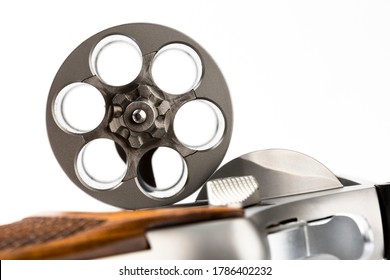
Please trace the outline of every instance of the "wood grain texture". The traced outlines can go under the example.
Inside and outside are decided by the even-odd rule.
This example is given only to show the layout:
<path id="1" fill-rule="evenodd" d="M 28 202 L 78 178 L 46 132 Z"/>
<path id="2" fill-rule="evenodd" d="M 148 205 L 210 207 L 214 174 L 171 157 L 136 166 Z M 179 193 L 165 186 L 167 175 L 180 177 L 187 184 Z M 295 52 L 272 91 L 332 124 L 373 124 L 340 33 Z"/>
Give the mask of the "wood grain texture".
<path id="1" fill-rule="evenodd" d="M 0 226 L 0 259 L 89 259 L 148 249 L 149 247 L 145 232 L 150 229 L 220 219 L 226 218 L 243 217 L 242 209 L 223 207 L 207 207 L 172 208 L 99 213 L 67 212 L 50 214 L 27 218 L 12 224 Z"/>

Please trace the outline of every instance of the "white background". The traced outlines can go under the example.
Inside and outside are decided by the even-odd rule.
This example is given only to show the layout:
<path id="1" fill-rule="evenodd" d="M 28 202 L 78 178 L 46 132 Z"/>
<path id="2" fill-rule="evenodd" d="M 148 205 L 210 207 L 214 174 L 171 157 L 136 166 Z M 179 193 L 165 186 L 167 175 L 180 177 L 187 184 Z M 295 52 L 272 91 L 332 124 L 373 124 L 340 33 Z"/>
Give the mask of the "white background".
<path id="1" fill-rule="evenodd" d="M 0 57 L 1 106 L 0 111 L 1 128 L 0 163 L 1 168 L 0 199 L 0 225 L 35 213 L 50 211 L 102 211 L 111 207 L 89 197 L 70 182 L 55 159 L 48 141 L 45 121 L 46 99 L 54 76 L 67 55 L 84 40 L 102 30 L 119 24 L 135 22 L 151 22 L 169 26 L 185 33 L 201 44 L 213 57 L 221 69 L 229 85 L 235 113 L 233 138 L 224 162 L 251 151 L 272 148 L 292 149 L 308 154 L 322 162 L 336 173 L 349 174 L 378 182 L 390 181 L 390 116 L 389 112 L 390 74 L 390 1 L 193 1 L 140 1 L 27 1 L 2 1 L 0 5 L 0 28 L 1 32 Z"/>

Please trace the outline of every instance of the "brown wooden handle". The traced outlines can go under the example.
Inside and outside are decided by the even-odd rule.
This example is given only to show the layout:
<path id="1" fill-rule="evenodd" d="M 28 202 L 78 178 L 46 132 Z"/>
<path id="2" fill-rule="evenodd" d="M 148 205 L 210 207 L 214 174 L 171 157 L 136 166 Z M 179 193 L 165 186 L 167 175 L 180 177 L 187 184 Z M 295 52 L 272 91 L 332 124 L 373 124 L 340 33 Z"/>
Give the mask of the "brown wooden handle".
<path id="1" fill-rule="evenodd" d="M 52 214 L 26 218 L 18 222 L 6 225 L 0 226 L 0 259 L 89 259 L 148 249 L 149 247 L 145 234 L 148 229 L 226 218 L 240 217 L 244 214 L 241 209 L 222 207 L 190 207 L 188 208 L 174 208 L 147 210 L 113 212 L 101 213 L 91 213 L 73 212 Z"/>

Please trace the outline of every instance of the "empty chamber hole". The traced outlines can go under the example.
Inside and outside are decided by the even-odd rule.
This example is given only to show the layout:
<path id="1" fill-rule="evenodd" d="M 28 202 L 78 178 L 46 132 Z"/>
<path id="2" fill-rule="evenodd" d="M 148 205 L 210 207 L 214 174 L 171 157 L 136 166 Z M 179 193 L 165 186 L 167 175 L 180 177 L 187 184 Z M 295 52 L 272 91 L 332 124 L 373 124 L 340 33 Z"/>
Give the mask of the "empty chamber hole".
<path id="1" fill-rule="evenodd" d="M 53 111 L 54 117 L 57 123 L 64 131 L 77 134 L 84 133 L 91 131 L 99 125 L 103 119 L 105 114 L 105 102 L 103 97 L 99 90 L 89 84 L 83 83 L 73 83 L 62 89 L 55 99 Z"/>
<path id="2" fill-rule="evenodd" d="M 179 109 L 175 116 L 174 123 L 174 132 L 179 141 L 186 147 L 196 150 L 206 150 L 217 146 L 221 141 L 223 137 L 225 129 L 225 121 L 221 110 L 214 104 L 209 101 L 198 99 L 186 103 Z"/>
<path id="3" fill-rule="evenodd" d="M 134 80 L 138 75 L 142 67 L 142 54 L 137 44 L 131 38 L 121 35 L 112 35 L 105 38 L 98 43 L 91 54 L 90 61 L 90 67 L 92 72 L 99 77 L 100 80 L 109 85 L 116 86 L 120 86 L 128 84 Z"/>
<path id="4" fill-rule="evenodd" d="M 140 160 L 138 168 L 138 180 L 143 191 L 154 197 L 161 198 L 170 197 L 180 192 L 180 191 L 184 186 L 187 180 L 188 175 L 187 166 L 181 155 L 176 151 L 167 147 L 158 147 L 160 148 L 153 149 L 147 152 Z"/>
<path id="5" fill-rule="evenodd" d="M 182 94 L 196 88 L 199 85 L 202 74 L 202 64 L 199 55 L 190 47 L 183 44 L 176 43 L 174 44 L 169 44 L 158 51 L 154 59 L 152 66 L 152 73 L 153 79 L 158 87 L 164 91 L 171 94 Z"/>
<path id="6" fill-rule="evenodd" d="M 84 146 L 79 153 L 76 166 L 78 174 L 83 182 L 93 189 L 104 190 L 110 189 L 119 186 L 127 171 L 127 163 L 123 161 L 118 152 L 123 155 L 126 154 L 120 146 L 116 146 L 114 141 L 107 139 L 95 139 Z"/>

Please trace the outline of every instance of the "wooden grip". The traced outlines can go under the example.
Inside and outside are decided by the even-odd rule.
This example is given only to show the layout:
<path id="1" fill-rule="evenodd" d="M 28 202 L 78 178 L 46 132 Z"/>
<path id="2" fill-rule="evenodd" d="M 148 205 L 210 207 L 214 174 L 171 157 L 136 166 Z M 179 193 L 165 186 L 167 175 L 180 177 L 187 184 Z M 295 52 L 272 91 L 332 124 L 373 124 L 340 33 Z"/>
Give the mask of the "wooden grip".
<path id="1" fill-rule="evenodd" d="M 191 207 L 187 208 L 175 208 L 97 213 L 70 212 L 30 217 L 11 224 L 0 226 L 0 259 L 89 259 L 148 249 L 149 247 L 145 234 L 148 229 L 226 218 L 240 217 L 244 214 L 241 209 L 222 207 Z"/>

